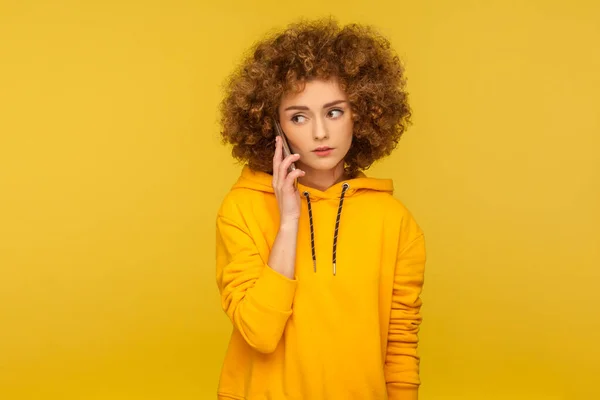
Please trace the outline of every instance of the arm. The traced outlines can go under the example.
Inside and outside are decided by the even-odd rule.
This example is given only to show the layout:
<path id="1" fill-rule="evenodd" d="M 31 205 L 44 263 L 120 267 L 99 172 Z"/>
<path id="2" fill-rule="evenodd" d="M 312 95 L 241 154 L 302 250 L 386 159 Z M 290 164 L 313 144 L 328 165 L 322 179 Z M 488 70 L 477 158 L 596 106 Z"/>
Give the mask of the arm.
<path id="1" fill-rule="evenodd" d="M 390 400 L 417 400 L 420 382 L 419 373 L 419 356 L 417 355 L 418 335 L 421 319 L 420 309 L 422 304 L 420 297 L 423 284 L 425 260 L 425 242 L 421 232 L 417 237 L 401 249 L 397 259 L 393 289 L 387 350 L 384 370 L 386 379 L 388 396 Z"/>
<path id="2" fill-rule="evenodd" d="M 243 220 L 233 203 L 226 201 L 222 207 L 217 220 L 217 282 L 222 299 L 222 306 L 235 327 L 250 346 L 261 353 L 271 353 L 276 349 L 292 311 L 292 305 L 297 285 L 294 279 L 298 224 L 300 213 L 300 195 L 294 183 L 297 179 L 305 174 L 302 170 L 296 169 L 288 173 L 291 164 L 299 159 L 299 154 L 290 155 L 283 158 L 282 140 L 277 135 L 273 163 L 273 173 L 272 186 L 278 203 L 280 226 L 267 262 L 262 259 L 255 243 L 244 222 L 234 222 Z"/>
<path id="3" fill-rule="evenodd" d="M 290 279 L 294 275 L 295 241 L 296 236 L 291 228 L 281 229 L 276 239 L 268 263 L 274 265 L 272 269 L 261 257 L 251 235 L 239 224 L 221 215 L 217 218 L 217 283 L 221 295 L 223 308 L 235 327 L 251 347 L 262 353 L 271 353 L 276 349 L 292 311 L 292 304 L 297 284 L 295 280 Z"/>
<path id="4" fill-rule="evenodd" d="M 277 235 L 274 242 L 273 247 L 270 253 L 268 264 L 277 272 L 285 276 L 289 279 L 294 279 L 297 242 L 298 226 L 298 220 L 293 220 L 288 223 L 281 224 Z"/>

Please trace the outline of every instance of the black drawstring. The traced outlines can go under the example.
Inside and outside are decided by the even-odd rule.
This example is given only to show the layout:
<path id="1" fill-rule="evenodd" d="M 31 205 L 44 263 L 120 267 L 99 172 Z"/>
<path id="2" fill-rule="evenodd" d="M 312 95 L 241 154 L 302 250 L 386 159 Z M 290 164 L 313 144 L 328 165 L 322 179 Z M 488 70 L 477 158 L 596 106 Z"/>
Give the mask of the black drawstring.
<path id="1" fill-rule="evenodd" d="M 307 200 L 308 209 L 309 215 L 310 233 L 311 235 L 311 247 L 313 264 L 314 272 L 316 272 L 316 258 L 315 247 L 314 232 L 313 221 L 312 208 L 310 200 L 309 193 L 306 191 L 303 193 Z"/>
<path id="2" fill-rule="evenodd" d="M 333 253 L 333 274 L 335 277 L 336 273 L 337 251 L 337 241 L 338 235 L 339 225 L 343 204 L 345 193 L 349 186 L 349 183 L 344 183 L 339 203 L 334 234 Z"/>
<path id="3" fill-rule="evenodd" d="M 349 187 L 349 183 L 344 183 L 341 194 L 337 213 L 336 220 L 334 235 L 333 246 L 333 275 L 336 276 L 337 262 L 337 242 L 339 227 L 343 205 L 345 193 Z M 311 248 L 314 272 L 316 272 L 316 253 L 315 248 L 314 229 L 312 209 L 309 192 L 306 191 L 302 193 L 306 197 L 308 208 L 310 229 L 311 239 Z"/>

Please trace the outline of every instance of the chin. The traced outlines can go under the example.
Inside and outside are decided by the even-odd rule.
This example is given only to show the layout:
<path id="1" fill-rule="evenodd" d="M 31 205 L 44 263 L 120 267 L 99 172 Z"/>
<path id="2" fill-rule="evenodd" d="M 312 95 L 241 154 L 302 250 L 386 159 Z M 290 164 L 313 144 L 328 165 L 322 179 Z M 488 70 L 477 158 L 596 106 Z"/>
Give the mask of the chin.
<path id="1" fill-rule="evenodd" d="M 315 162 L 311 162 L 309 165 L 307 162 L 307 167 L 315 171 L 330 171 L 335 168 L 344 160 L 340 160 L 336 159 L 337 160 L 329 159 L 324 159 L 322 160 L 318 160 Z"/>

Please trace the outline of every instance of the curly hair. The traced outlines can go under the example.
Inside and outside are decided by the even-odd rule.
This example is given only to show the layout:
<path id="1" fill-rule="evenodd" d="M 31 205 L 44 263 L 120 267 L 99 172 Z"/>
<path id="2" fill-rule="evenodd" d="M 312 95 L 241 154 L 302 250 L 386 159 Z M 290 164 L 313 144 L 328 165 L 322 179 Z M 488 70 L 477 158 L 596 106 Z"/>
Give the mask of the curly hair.
<path id="1" fill-rule="evenodd" d="M 341 28 L 334 19 L 296 22 L 283 31 L 265 39 L 255 45 L 240 66 L 230 77 L 226 85 L 226 95 L 221 104 L 221 134 L 223 143 L 233 145 L 232 156 L 255 170 L 271 173 L 275 138 L 274 121 L 282 96 L 290 91 L 302 91 L 306 82 L 315 79 L 336 79 L 346 94 L 352 111 L 354 124 L 352 145 L 344 160 L 347 172 L 352 175 L 358 171 L 367 169 L 377 160 L 390 154 L 397 144 L 410 123 L 411 111 L 405 86 L 406 82 L 403 65 L 392 49 L 389 41 L 371 27 L 352 23 Z"/>

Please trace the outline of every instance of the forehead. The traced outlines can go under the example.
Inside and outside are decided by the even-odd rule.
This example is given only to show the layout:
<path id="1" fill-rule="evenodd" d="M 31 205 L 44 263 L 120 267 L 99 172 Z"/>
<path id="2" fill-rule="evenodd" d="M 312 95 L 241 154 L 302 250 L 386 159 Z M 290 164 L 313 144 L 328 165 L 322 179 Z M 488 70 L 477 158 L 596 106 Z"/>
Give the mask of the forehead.
<path id="1" fill-rule="evenodd" d="M 316 79 L 307 82 L 301 92 L 287 92 L 282 98 L 281 106 L 286 107 L 292 105 L 300 105 L 307 106 L 311 108 L 316 107 L 320 107 L 324 104 L 337 100 L 347 100 L 346 94 L 335 79 L 326 80 Z"/>

